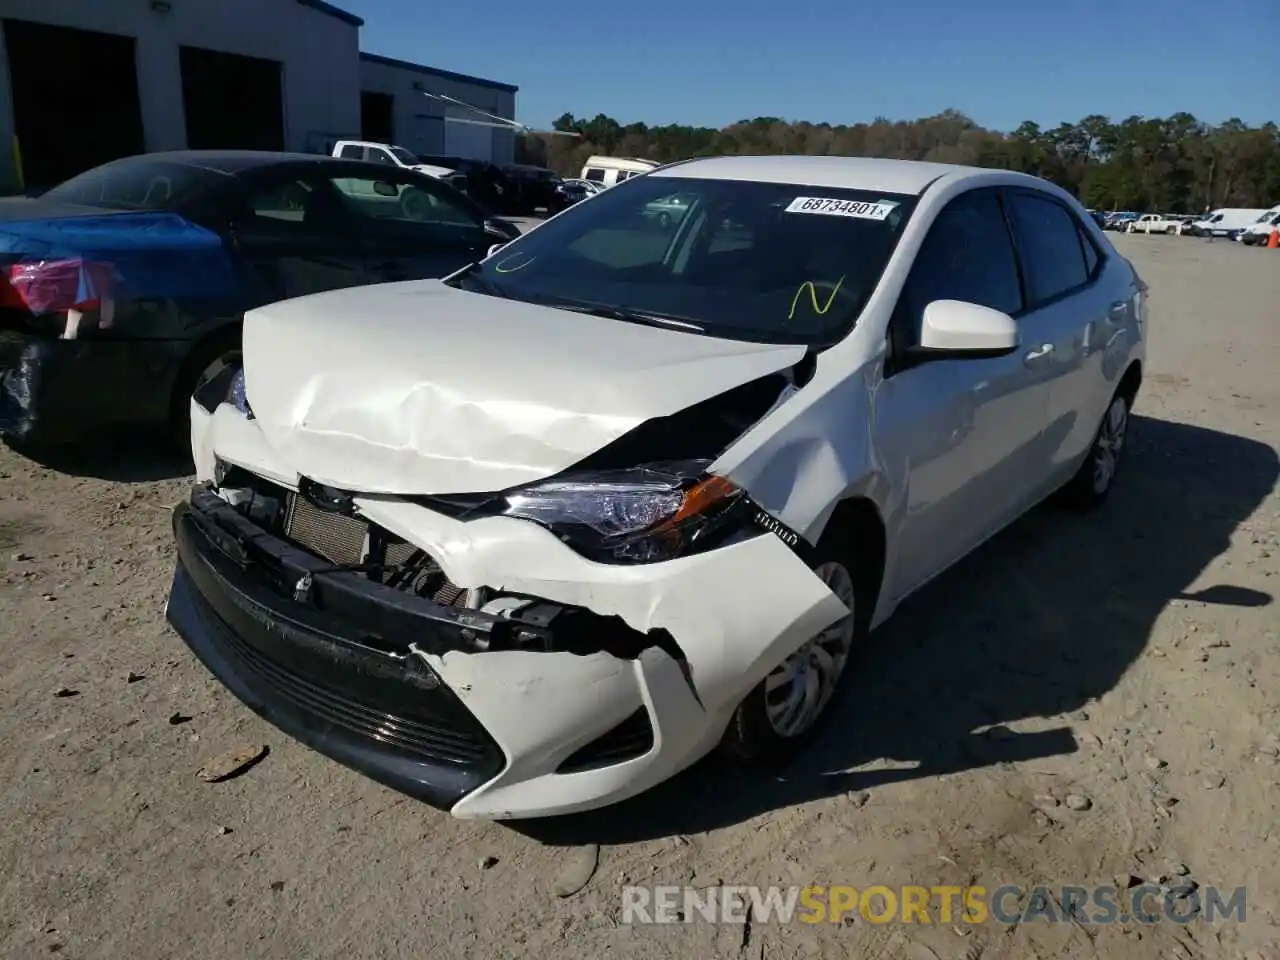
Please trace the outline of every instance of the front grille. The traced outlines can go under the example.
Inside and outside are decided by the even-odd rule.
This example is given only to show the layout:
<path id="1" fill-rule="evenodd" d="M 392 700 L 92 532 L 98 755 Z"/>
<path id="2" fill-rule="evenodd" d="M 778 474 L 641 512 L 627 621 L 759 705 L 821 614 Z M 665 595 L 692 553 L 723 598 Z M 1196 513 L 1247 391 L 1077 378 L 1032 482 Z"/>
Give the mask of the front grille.
<path id="1" fill-rule="evenodd" d="M 366 521 L 337 512 L 320 509 L 301 494 L 289 494 L 285 513 L 284 532 L 287 537 L 303 547 L 336 564 L 355 565 L 364 562 L 369 527 Z"/>
<path id="2" fill-rule="evenodd" d="M 421 677 L 410 677 L 411 668 L 397 662 L 382 663 L 379 655 L 366 653 L 347 663 L 322 651 L 286 641 L 276 631 L 248 630 L 248 621 L 232 628 L 199 590 L 194 599 L 205 622 L 215 629 L 222 651 L 237 663 L 239 672 L 256 686 L 269 688 L 309 720 L 309 726 L 333 726 L 375 741 L 390 750 L 418 760 L 437 761 L 496 772 L 503 762 L 501 751 L 482 726 L 446 686 L 425 689 Z"/>
<path id="3" fill-rule="evenodd" d="M 336 510 L 328 510 L 318 506 L 301 493 L 288 492 L 283 527 L 284 535 L 299 546 L 337 565 L 355 567 L 365 564 L 377 565 L 370 574 L 387 583 L 395 569 L 411 562 L 421 551 L 412 544 L 367 521 Z M 438 575 L 434 588 L 423 594 L 444 605 L 458 605 L 466 599 L 466 591 L 450 582 L 436 566 L 432 564 Z"/>
<path id="4" fill-rule="evenodd" d="M 645 754 L 654 746 L 654 734 L 648 711 L 643 706 L 608 732 L 580 748 L 561 763 L 556 772 L 564 773 L 616 764 Z"/>

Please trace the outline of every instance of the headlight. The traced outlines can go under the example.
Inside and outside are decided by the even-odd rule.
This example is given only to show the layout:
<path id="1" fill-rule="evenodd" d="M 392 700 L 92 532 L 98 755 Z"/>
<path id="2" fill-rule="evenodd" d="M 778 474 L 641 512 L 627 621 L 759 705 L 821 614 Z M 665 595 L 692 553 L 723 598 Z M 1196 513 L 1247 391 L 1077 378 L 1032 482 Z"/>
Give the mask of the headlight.
<path id="1" fill-rule="evenodd" d="M 239 411 L 252 420 L 253 414 L 246 397 L 244 368 L 240 367 L 235 373 L 228 387 L 225 402 L 232 404 Z"/>
<path id="2" fill-rule="evenodd" d="M 745 516 L 746 495 L 728 480 L 703 473 L 708 461 L 653 464 L 627 470 L 575 475 L 522 488 L 505 496 L 501 514 L 536 522 L 548 528 L 569 546 L 591 559 L 606 562 L 639 563 L 660 561 L 711 547 L 740 526 L 737 521 Z"/>

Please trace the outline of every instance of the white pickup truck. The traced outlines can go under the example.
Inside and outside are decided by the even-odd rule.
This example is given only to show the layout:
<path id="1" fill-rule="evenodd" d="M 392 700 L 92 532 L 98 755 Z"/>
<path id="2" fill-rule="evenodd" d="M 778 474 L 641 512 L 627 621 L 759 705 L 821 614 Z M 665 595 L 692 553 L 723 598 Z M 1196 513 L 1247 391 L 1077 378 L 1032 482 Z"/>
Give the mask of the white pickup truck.
<path id="1" fill-rule="evenodd" d="M 1182 222 L 1182 218 L 1176 218 L 1161 214 L 1144 214 L 1136 220 L 1129 223 L 1126 229 L 1126 233 L 1143 233 L 1150 234 L 1154 233 L 1167 234 L 1175 233 Z"/>
<path id="2" fill-rule="evenodd" d="M 368 141 L 340 140 L 333 147 L 332 156 L 344 159 L 362 160 L 398 166 L 441 179 L 446 180 L 458 174 L 453 169 L 421 163 L 419 158 L 405 148 L 393 145 Z"/>

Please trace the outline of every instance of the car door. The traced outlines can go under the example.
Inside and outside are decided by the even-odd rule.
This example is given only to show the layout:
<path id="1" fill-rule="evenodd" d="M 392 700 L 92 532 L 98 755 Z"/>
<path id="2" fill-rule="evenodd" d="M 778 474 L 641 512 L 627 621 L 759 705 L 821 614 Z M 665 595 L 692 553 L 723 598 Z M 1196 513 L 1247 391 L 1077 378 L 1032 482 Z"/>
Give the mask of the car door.
<path id="1" fill-rule="evenodd" d="M 483 212 L 465 197 L 434 179 L 397 170 L 381 175 L 362 171 L 344 171 L 328 180 L 343 197 L 357 223 L 356 228 L 372 283 L 443 277 L 483 256 L 495 239 L 486 233 Z"/>
<path id="2" fill-rule="evenodd" d="M 355 235 L 355 225 L 339 193 L 307 167 L 272 168 L 247 178 L 227 220 L 233 246 L 250 272 L 251 306 L 370 282 L 363 252 Z"/>
<path id="3" fill-rule="evenodd" d="M 1130 306 L 1128 299 L 1115 296 L 1097 282 L 1103 265 L 1103 256 L 1073 212 L 1060 200 L 1040 190 L 1007 190 L 1004 197 L 1025 282 L 1028 303 L 1019 319 L 1024 335 L 1024 359 L 1036 355 L 1028 370 L 1040 384 L 1048 386 L 1048 420 L 1037 457 L 1043 482 L 1037 494 L 1044 495 L 1067 477 L 1092 443 L 1101 411 L 1096 409 L 1105 380 L 1102 368 L 1106 347 L 1116 330 L 1122 329 Z"/>
<path id="4" fill-rule="evenodd" d="M 985 189 L 962 194 L 940 211 L 916 257 L 891 321 L 889 355 L 875 401 L 875 442 L 890 472 L 905 477 L 906 499 L 900 506 L 898 549 L 891 576 L 894 597 L 899 597 L 933 577 L 1026 509 L 1039 482 L 1035 454 L 1047 419 L 1048 395 L 1032 362 L 1024 360 L 1025 343 L 1011 355 L 988 358 L 912 358 L 907 352 L 918 340 L 924 307 L 935 300 L 950 299 L 974 303 L 1020 316 L 1024 299 L 1013 242 L 997 190 Z"/>

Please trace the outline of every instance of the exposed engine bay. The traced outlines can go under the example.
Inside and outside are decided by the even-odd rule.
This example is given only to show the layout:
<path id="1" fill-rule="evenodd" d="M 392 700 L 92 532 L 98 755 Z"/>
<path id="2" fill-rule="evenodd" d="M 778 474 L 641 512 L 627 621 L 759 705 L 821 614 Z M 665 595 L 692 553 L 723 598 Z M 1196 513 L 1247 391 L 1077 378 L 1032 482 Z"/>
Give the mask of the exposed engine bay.
<path id="1" fill-rule="evenodd" d="M 482 586 L 464 589 L 452 583 L 434 557 L 354 512 L 351 494 L 303 480 L 296 492 L 235 467 L 221 469 L 214 489 L 219 497 L 256 526 L 330 563 L 307 572 L 290 584 L 281 584 L 296 602 L 322 604 L 316 583 L 331 574 L 354 574 L 413 597 L 483 616 L 461 633 L 469 651 L 514 650 L 586 654 L 605 652 L 622 659 L 634 659 L 644 650 L 656 646 L 680 658 L 674 642 L 665 630 L 653 630 L 647 635 L 629 628 L 618 616 L 601 616 L 588 610 Z M 370 635 L 366 639 L 376 645 L 404 646 L 390 636 Z"/>

